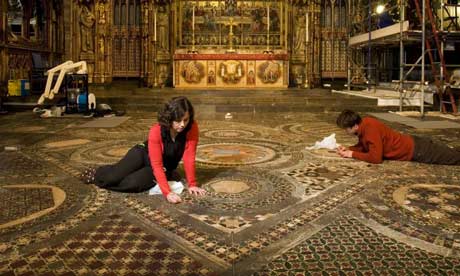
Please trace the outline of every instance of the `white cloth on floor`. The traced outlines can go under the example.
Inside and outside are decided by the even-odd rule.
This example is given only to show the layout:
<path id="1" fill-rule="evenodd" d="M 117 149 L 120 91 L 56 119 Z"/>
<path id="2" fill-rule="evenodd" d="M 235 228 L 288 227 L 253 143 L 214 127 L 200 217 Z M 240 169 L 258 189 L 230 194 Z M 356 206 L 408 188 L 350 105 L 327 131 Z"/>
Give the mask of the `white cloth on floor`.
<path id="1" fill-rule="evenodd" d="M 184 186 L 182 182 L 180 181 L 168 181 L 171 191 L 179 195 L 180 194 L 181 194 L 184 189 Z M 162 194 L 162 193 L 158 184 L 149 190 L 149 195 L 155 195 Z"/>
<path id="2" fill-rule="evenodd" d="M 315 145 L 310 147 L 306 147 L 307 150 L 319 149 L 324 148 L 333 150 L 337 148 L 338 146 L 338 144 L 336 142 L 335 133 L 334 133 L 329 136 L 325 137 L 322 141 L 316 141 Z"/>

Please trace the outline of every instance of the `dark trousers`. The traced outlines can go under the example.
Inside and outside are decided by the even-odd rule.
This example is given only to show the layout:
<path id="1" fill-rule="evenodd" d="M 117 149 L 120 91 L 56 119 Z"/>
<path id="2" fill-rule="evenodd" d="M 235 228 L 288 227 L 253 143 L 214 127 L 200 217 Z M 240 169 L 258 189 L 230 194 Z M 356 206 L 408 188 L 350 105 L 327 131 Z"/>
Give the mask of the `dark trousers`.
<path id="1" fill-rule="evenodd" d="M 156 185 L 155 179 L 153 173 L 146 148 L 136 145 L 128 151 L 126 155 L 117 163 L 112 165 L 107 165 L 99 167 L 96 171 L 95 178 L 95 184 L 99 187 L 115 191 L 124 192 L 140 192 L 148 190 Z"/>
<path id="2" fill-rule="evenodd" d="M 448 165 L 460 165 L 460 151 L 449 147 L 446 145 L 432 141 L 430 138 L 413 136 L 415 146 L 412 161 L 423 163 L 433 164 Z"/>

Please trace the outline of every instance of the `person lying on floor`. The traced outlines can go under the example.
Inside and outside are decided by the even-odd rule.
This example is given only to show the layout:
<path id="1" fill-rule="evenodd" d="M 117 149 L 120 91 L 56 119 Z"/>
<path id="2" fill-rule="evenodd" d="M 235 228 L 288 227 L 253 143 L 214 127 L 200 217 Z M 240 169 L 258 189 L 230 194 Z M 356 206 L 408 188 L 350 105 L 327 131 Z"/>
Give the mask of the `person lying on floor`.
<path id="1" fill-rule="evenodd" d="M 88 169 L 82 176 L 86 183 L 94 183 L 101 188 L 122 192 L 142 192 L 150 189 L 156 185 L 160 187 L 162 193 L 170 203 L 178 203 L 182 201 L 179 195 L 171 191 L 167 181 L 180 181 L 180 175 L 175 171 L 182 157 L 188 186 L 189 193 L 195 195 L 204 195 L 207 191 L 197 186 L 195 174 L 195 159 L 198 140 L 198 125 L 194 118 L 194 110 L 192 105 L 186 97 L 175 97 L 165 104 L 164 108 L 158 112 L 158 123 L 154 124 L 149 131 L 148 140 L 131 148 L 125 156 L 116 164 L 102 166 L 96 169 Z"/>
<path id="2" fill-rule="evenodd" d="M 337 152 L 341 157 L 348 158 L 352 158 L 366 162 L 378 164 L 386 160 L 412 161 L 431 164 L 454 165 L 460 165 L 460 151 L 439 143 L 433 141 L 429 138 L 408 135 L 397 132 L 376 119 L 371 117 L 367 117 L 361 118 L 359 114 L 351 110 L 344 110 L 337 118 L 336 125 L 345 130 L 347 134 L 358 137 L 358 143 L 348 148 L 341 146 L 338 147 Z"/>

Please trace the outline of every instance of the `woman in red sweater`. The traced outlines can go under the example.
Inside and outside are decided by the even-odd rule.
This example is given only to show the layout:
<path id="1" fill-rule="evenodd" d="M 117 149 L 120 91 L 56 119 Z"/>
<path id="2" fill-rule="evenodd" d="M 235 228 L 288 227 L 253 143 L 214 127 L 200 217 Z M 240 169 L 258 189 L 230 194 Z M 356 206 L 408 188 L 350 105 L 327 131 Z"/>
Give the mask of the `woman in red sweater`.
<path id="1" fill-rule="evenodd" d="M 96 169 L 87 170 L 83 175 L 85 182 L 93 183 L 102 188 L 122 192 L 140 192 L 148 190 L 156 185 L 160 187 L 162 193 L 170 203 L 176 203 L 182 202 L 180 196 L 171 191 L 167 180 L 179 181 L 180 177 L 176 171 L 179 163 L 183 158 L 184 168 L 188 185 L 189 194 L 204 195 L 207 191 L 197 186 L 195 174 L 195 159 L 198 140 L 198 126 L 194 118 L 194 109 L 187 97 L 175 97 L 165 104 L 164 108 L 158 112 L 158 122 L 151 127 L 148 137 L 148 141 L 134 146 L 117 164 L 103 166 Z"/>
<path id="2" fill-rule="evenodd" d="M 348 134 L 358 136 L 358 144 L 347 148 L 340 146 L 337 151 L 340 156 L 346 158 L 352 158 L 376 164 L 381 163 L 385 160 L 414 161 L 422 163 L 449 165 L 460 165 L 460 151 L 449 147 L 443 144 L 437 143 L 428 138 L 408 135 L 397 132 L 376 119 L 369 117 L 361 118 L 356 112 L 349 110 L 344 110 L 338 117 L 336 122 L 339 127 L 345 130 Z"/>

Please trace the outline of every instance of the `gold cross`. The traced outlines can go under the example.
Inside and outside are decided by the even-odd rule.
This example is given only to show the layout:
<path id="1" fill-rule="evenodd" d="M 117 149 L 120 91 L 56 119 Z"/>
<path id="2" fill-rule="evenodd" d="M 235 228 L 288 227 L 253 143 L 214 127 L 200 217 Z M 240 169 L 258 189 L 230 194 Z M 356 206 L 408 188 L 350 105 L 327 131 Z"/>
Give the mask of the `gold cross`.
<path id="1" fill-rule="evenodd" d="M 234 22 L 233 17 L 230 17 L 229 23 L 227 23 L 224 25 L 230 26 L 229 37 L 229 43 L 230 49 L 227 50 L 227 52 L 235 52 L 235 50 L 233 48 L 233 26 L 237 26 L 239 24 Z"/>

